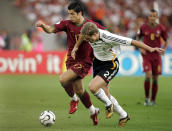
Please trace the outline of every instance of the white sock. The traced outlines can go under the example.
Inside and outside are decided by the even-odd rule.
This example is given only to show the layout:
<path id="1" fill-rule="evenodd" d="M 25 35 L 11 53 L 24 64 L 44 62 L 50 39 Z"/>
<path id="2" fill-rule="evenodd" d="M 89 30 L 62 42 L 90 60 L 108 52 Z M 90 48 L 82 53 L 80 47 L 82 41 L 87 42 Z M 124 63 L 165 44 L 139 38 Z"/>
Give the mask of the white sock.
<path id="1" fill-rule="evenodd" d="M 111 95 L 110 94 L 110 99 L 111 101 L 114 105 L 114 111 L 118 113 L 120 116 L 120 118 L 125 118 L 127 116 L 127 112 L 121 107 L 115 98 Z"/>
<path id="2" fill-rule="evenodd" d="M 105 93 L 103 89 L 101 87 L 94 95 L 100 100 L 104 103 L 107 105 L 105 106 L 108 106 L 112 104 L 112 103 Z"/>
<path id="3" fill-rule="evenodd" d="M 90 115 L 96 114 L 95 113 L 95 109 L 94 105 L 92 105 L 89 107 Z"/>
<path id="4" fill-rule="evenodd" d="M 73 97 L 71 97 L 72 100 L 77 101 L 78 99 L 77 95 L 75 93 Z"/>

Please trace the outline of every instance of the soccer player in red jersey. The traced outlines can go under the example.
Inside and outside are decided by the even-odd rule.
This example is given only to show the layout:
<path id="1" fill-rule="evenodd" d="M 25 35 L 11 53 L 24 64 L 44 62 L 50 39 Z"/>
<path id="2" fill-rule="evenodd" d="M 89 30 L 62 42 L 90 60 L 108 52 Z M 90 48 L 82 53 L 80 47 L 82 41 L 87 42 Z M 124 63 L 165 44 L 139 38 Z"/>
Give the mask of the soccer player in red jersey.
<path id="1" fill-rule="evenodd" d="M 140 49 L 143 59 L 143 70 L 145 73 L 144 90 L 145 88 L 145 102 L 144 104 L 145 106 L 150 105 L 155 105 L 155 102 L 158 89 L 158 77 L 161 73 L 161 55 L 157 52 L 149 52 L 142 49 Z M 165 28 L 162 24 L 158 24 L 156 21 L 158 18 L 158 13 L 157 11 L 152 9 L 149 14 L 148 19 L 148 23 L 144 24 L 140 27 L 140 29 L 137 34 L 139 39 L 143 36 L 143 39 L 144 43 L 152 47 L 161 47 L 161 40 L 162 38 L 165 42 L 165 43 L 163 47 L 165 50 L 167 47 L 167 33 Z M 150 97 L 149 93 L 150 91 L 150 80 L 152 77 L 152 95 L 150 100 Z"/>
<path id="2" fill-rule="evenodd" d="M 68 9 L 68 13 L 70 20 L 63 20 L 57 23 L 52 26 L 47 25 L 40 21 L 39 20 L 36 24 L 37 27 L 41 27 L 45 32 L 50 33 L 56 33 L 62 31 L 66 32 L 67 36 L 67 41 L 68 49 L 66 65 L 67 67 L 67 71 L 60 75 L 60 82 L 69 96 L 70 96 L 72 100 L 71 100 L 69 113 L 71 114 L 75 112 L 77 110 L 77 106 L 79 101 L 77 96 L 75 95 L 77 94 L 84 105 L 84 106 L 90 110 L 91 119 L 93 120 L 93 124 L 96 125 L 98 124 L 98 120 L 97 116 L 99 111 L 99 109 L 94 107 L 91 102 L 90 97 L 87 91 L 83 89 L 83 84 L 82 79 L 87 75 L 89 70 L 92 65 L 92 63 L 93 55 L 91 46 L 86 42 L 80 46 L 77 53 L 76 54 L 76 59 L 74 60 L 71 56 L 71 52 L 75 44 L 79 37 L 80 31 L 85 22 L 94 22 L 85 18 L 84 19 L 83 12 L 82 3 L 78 1 L 77 2 L 73 2 L 69 4 Z M 104 27 L 100 26 L 99 24 L 95 23 L 98 27 L 103 29 Z"/>

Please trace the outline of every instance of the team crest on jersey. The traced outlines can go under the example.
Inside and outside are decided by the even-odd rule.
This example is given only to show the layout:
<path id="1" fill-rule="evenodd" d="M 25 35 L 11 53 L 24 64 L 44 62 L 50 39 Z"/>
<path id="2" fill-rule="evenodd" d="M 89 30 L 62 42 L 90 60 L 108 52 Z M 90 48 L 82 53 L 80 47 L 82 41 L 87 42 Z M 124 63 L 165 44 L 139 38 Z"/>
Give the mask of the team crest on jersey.
<path id="1" fill-rule="evenodd" d="M 160 31 L 158 29 L 157 32 L 156 37 L 159 37 L 160 35 Z"/>

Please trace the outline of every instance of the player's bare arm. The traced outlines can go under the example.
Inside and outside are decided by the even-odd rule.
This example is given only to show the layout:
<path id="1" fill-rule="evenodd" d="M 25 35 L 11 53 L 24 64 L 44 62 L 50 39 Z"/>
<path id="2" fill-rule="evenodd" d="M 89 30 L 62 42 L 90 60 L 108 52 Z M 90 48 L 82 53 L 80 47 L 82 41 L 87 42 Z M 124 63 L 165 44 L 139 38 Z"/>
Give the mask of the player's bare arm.
<path id="1" fill-rule="evenodd" d="M 81 43 L 83 42 L 84 38 L 80 33 L 78 40 L 77 40 L 73 49 L 71 53 L 72 58 L 75 59 L 75 56 L 78 49 Z"/>
<path id="2" fill-rule="evenodd" d="M 155 52 L 156 51 L 160 53 L 161 54 L 163 54 L 165 50 L 161 48 L 155 47 L 157 48 L 153 48 L 147 45 L 142 42 L 136 40 L 132 40 L 131 44 L 138 47 L 142 49 L 148 50 L 150 52 Z"/>
<path id="3" fill-rule="evenodd" d="M 36 27 L 40 27 L 47 33 L 53 33 L 55 31 L 55 27 L 53 26 L 48 25 L 42 22 L 43 21 L 40 21 L 36 22 Z"/>

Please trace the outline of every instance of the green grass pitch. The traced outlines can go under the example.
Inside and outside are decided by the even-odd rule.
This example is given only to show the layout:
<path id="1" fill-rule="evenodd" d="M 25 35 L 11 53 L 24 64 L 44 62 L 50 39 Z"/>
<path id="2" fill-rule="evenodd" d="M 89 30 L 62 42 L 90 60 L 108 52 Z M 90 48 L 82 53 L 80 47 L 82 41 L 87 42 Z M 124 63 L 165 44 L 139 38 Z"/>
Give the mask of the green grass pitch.
<path id="1" fill-rule="evenodd" d="M 111 119 L 105 119 L 104 108 L 105 110 L 104 104 L 98 100 L 90 93 L 92 101 L 95 106 L 100 108 L 99 121 L 98 126 L 92 126 L 92 122 L 89 116 L 89 113 L 80 102 L 77 112 L 75 114 L 71 115 L 68 114 L 69 104 L 69 98 L 60 85 L 58 76 L 36 75 L 0 75 L 0 131 L 172 131 L 172 77 L 159 77 L 159 89 L 157 99 L 157 107 L 147 107 L 143 106 L 144 98 L 144 94 L 143 85 L 144 77 L 117 77 L 111 81 L 110 86 L 110 91 L 112 95 L 116 97 L 121 106 L 130 114 L 131 119 L 124 128 L 117 128 L 116 126 L 120 117 L 115 113 Z M 45 127 L 41 125 L 38 119 L 40 114 L 43 110 L 50 110 L 54 112 L 56 116 L 56 121 L 54 125 L 50 127 Z M 90 80 L 92 79 L 91 76 L 87 76 L 84 80 L 84 87 L 88 90 L 87 86 Z"/>

